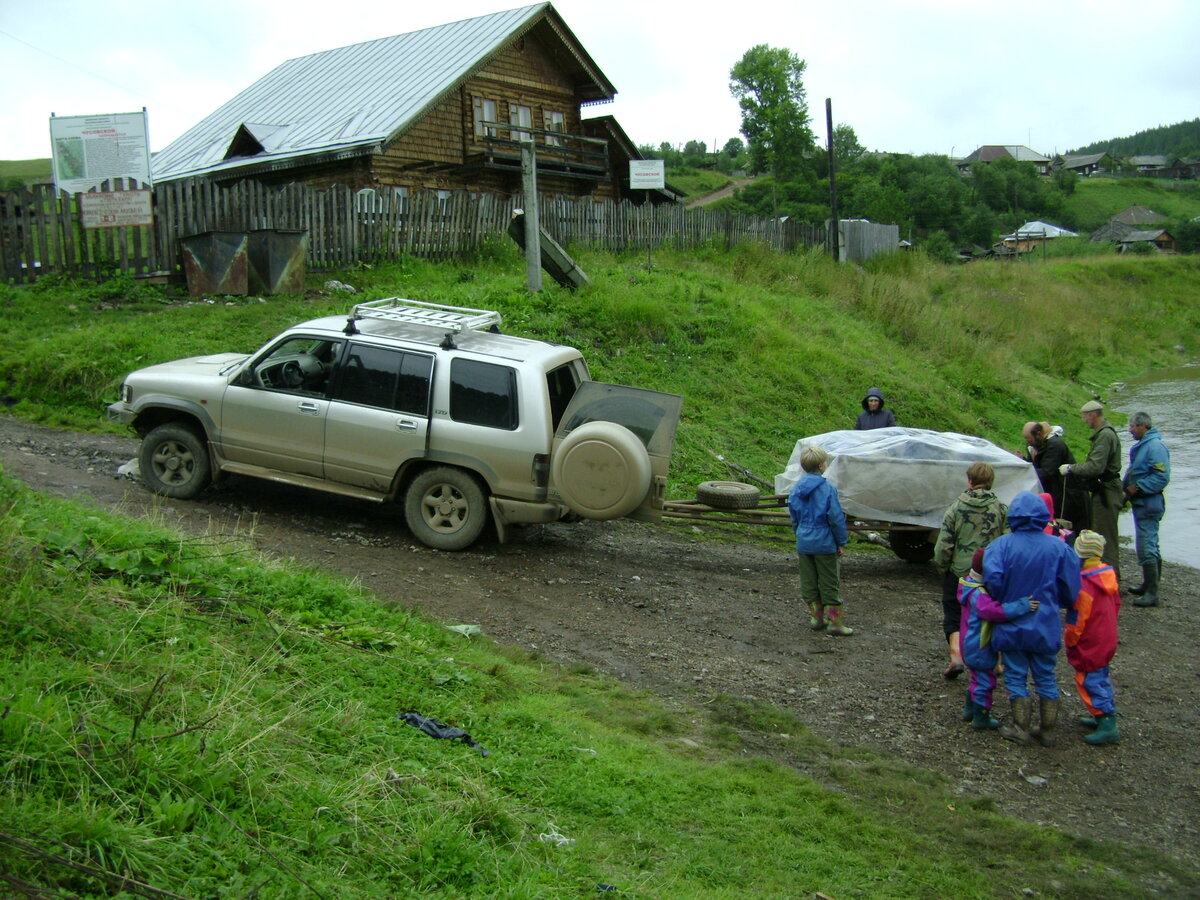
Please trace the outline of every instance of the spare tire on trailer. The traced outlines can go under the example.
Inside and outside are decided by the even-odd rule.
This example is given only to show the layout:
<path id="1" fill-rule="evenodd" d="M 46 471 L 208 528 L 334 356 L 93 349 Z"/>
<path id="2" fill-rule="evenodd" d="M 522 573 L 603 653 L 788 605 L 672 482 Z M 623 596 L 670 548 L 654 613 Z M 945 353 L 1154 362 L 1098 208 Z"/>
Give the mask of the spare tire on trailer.
<path id="1" fill-rule="evenodd" d="M 757 507 L 762 492 L 756 487 L 745 483 L 724 481 L 706 481 L 697 486 L 696 497 L 699 502 L 717 509 L 744 509 Z"/>
<path id="2" fill-rule="evenodd" d="M 910 530 L 891 529 L 888 533 L 888 539 L 890 547 L 897 557 L 909 563 L 926 563 L 932 560 L 935 552 L 935 540 L 937 532 L 932 529 Z"/>

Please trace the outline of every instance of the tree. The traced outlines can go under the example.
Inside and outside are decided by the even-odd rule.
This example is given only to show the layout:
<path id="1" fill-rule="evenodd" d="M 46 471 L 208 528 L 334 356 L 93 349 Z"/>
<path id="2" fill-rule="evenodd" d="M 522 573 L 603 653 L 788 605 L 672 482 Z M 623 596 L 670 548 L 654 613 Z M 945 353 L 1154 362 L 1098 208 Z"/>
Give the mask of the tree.
<path id="1" fill-rule="evenodd" d="M 760 44 L 748 50 L 730 71 L 730 91 L 739 103 L 742 119 L 741 131 L 747 142 L 752 170 L 756 172 L 769 171 L 781 180 L 795 176 L 803 166 L 805 154 L 814 148 L 815 141 L 811 128 L 803 79 L 806 63 L 791 51 Z"/>

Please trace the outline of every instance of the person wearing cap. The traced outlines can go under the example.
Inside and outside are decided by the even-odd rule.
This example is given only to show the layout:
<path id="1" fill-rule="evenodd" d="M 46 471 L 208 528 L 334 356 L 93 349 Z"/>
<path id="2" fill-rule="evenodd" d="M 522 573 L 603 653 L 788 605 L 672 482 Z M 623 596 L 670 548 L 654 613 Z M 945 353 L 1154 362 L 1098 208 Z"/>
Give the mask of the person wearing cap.
<path id="1" fill-rule="evenodd" d="M 1044 501 L 1030 491 L 1020 491 L 1010 503 L 1008 517 L 1010 532 L 998 538 L 987 547 L 983 562 L 983 580 L 988 594 L 1011 614 L 1009 620 L 993 625 L 991 648 L 1004 656 L 1004 684 L 1010 701 L 1011 717 L 1000 729 L 1002 738 L 1029 745 L 1036 736 L 1043 745 L 1052 745 L 1058 716 L 1059 693 L 1055 676 L 1055 660 L 1062 643 L 1061 609 L 1073 607 L 1081 587 L 1080 562 L 1075 552 L 1067 543 L 1043 531 L 1050 518 Z M 1031 677 L 1039 700 L 1040 728 L 1031 730 L 1032 704 L 1028 682 Z"/>
<path id="2" fill-rule="evenodd" d="M 1063 637 L 1068 661 L 1075 670 L 1075 685 L 1088 713 L 1079 719 L 1080 724 L 1093 730 L 1082 739 L 1093 745 L 1119 742 L 1120 737 L 1116 717 L 1114 692 L 1109 667 L 1118 645 L 1117 620 L 1121 604 L 1117 580 L 1112 567 L 1102 562 L 1105 539 L 1095 531 L 1085 530 L 1076 537 L 1075 550 L 1081 561 L 1081 589 L 1072 608 L 1067 614 Z"/>
<path id="3" fill-rule="evenodd" d="M 1170 462 L 1169 453 L 1157 429 L 1153 427 L 1150 415 L 1140 411 L 1130 417 L 1129 431 L 1136 441 L 1129 451 L 1129 465 L 1124 478 L 1124 492 L 1131 506 L 1135 527 L 1135 540 L 1138 562 L 1142 569 L 1143 584 L 1130 590 L 1135 597 L 1134 605 L 1144 607 L 1157 606 L 1162 563 L 1159 547 L 1159 524 L 1165 512 L 1164 490 L 1170 480 Z"/>
<path id="4" fill-rule="evenodd" d="M 1105 540 L 1104 561 L 1112 566 L 1119 582 L 1120 578 L 1118 531 L 1118 515 L 1123 504 L 1123 491 L 1121 481 L 1121 451 L 1120 440 L 1115 430 L 1104 418 L 1102 404 L 1093 400 L 1084 404 L 1080 411 L 1081 420 L 1092 429 L 1091 448 L 1085 461 L 1074 464 L 1063 464 L 1059 473 L 1068 479 L 1068 487 L 1079 485 L 1090 494 L 1090 528 L 1103 536 Z"/>
<path id="5" fill-rule="evenodd" d="M 885 408 L 885 399 L 881 389 L 872 386 L 866 393 L 861 402 L 863 411 L 858 415 L 853 430 L 869 430 L 895 426 L 896 422 L 893 411 Z"/>

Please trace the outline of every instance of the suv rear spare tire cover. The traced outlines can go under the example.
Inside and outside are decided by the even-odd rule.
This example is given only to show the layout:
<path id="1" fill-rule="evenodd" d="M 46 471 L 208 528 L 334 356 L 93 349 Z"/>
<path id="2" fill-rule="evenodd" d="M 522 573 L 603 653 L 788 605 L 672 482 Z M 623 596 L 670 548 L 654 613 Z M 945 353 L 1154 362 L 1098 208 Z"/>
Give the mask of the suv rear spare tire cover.
<path id="1" fill-rule="evenodd" d="M 649 490 L 652 471 L 647 449 L 635 434 L 622 425 L 605 421 L 593 421 L 576 428 L 560 444 L 552 462 L 551 476 L 563 500 L 571 511 L 585 518 L 599 520 L 613 519 L 627 515 L 641 504 Z"/>

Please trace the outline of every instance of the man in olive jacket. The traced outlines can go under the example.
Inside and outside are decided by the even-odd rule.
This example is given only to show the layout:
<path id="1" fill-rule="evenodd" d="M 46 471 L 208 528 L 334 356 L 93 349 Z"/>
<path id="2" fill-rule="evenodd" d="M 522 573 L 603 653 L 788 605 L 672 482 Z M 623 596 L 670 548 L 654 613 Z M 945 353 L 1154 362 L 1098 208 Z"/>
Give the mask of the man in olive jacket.
<path id="1" fill-rule="evenodd" d="M 1092 429 L 1091 448 L 1084 462 L 1060 466 L 1060 473 L 1068 478 L 1068 486 L 1075 485 L 1083 487 L 1091 496 L 1091 529 L 1102 535 L 1106 541 L 1102 560 L 1113 567 L 1120 583 L 1118 544 L 1118 515 L 1123 504 L 1124 495 L 1121 479 L 1121 443 L 1116 431 L 1104 418 L 1102 404 L 1093 400 L 1084 404 L 1080 411 L 1081 420 Z"/>

